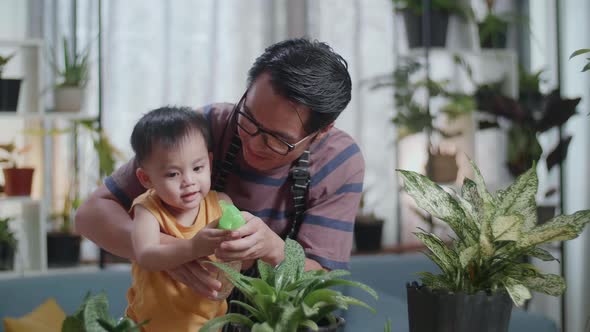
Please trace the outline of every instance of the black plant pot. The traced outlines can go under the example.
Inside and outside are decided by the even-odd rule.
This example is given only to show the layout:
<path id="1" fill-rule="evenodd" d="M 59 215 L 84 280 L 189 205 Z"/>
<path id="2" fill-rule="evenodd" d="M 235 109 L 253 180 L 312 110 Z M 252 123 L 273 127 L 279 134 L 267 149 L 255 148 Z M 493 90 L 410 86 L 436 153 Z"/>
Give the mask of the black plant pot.
<path id="1" fill-rule="evenodd" d="M 437 10 L 433 10 L 430 14 L 430 47 L 445 47 L 446 43 L 446 37 L 449 18 L 449 14 L 445 12 Z M 402 10 L 407 34 L 409 48 L 425 47 L 426 43 L 423 37 L 423 25 L 422 20 L 423 16 L 416 15 L 416 14 L 409 10 Z"/>
<path id="2" fill-rule="evenodd" d="M 324 325 L 318 324 L 319 327 L 317 331 L 320 332 L 342 332 L 344 331 L 345 321 L 342 317 L 337 317 L 337 322 L 334 324 L 326 326 Z M 230 329 L 231 332 L 251 332 L 250 328 L 239 326 L 232 325 Z M 314 331 L 309 328 L 305 328 L 307 329 L 299 329 L 298 332 L 309 332 Z"/>
<path id="3" fill-rule="evenodd" d="M 2 243 L 0 243 L 0 271 L 6 271 L 13 270 L 14 266 L 15 248 L 9 245 Z"/>
<path id="4" fill-rule="evenodd" d="M 0 112 L 16 112 L 18 103 L 21 81 L 20 79 L 0 79 Z"/>
<path id="5" fill-rule="evenodd" d="M 382 238 L 383 220 L 378 220 L 364 221 L 361 217 L 357 217 L 354 227 L 354 236 L 356 248 L 357 251 L 377 251 L 381 249 L 382 243 Z"/>
<path id="6" fill-rule="evenodd" d="M 48 266 L 53 267 L 64 267 L 75 266 L 79 264 L 81 236 L 72 234 L 56 232 L 47 233 L 47 244 Z"/>
<path id="7" fill-rule="evenodd" d="M 507 293 L 500 293 L 491 295 L 481 292 L 471 295 L 461 293 L 451 294 L 431 290 L 414 282 L 407 285 L 409 327 L 411 332 L 504 332 L 508 331 L 509 324 L 512 308 L 512 301 Z"/>
<path id="8" fill-rule="evenodd" d="M 492 49 L 506 49 L 507 45 L 508 25 L 507 23 L 501 30 L 489 36 L 482 38 L 480 35 L 480 44 L 481 48 Z M 480 23 L 479 28 L 481 32 L 482 27 Z"/>

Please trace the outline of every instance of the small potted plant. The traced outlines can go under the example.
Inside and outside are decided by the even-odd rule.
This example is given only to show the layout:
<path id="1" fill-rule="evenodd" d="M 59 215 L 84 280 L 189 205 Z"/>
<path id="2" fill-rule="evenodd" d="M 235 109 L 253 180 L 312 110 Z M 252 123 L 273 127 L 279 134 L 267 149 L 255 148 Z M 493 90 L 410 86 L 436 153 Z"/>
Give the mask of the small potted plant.
<path id="1" fill-rule="evenodd" d="M 0 112 L 16 112 L 18 104 L 19 95 L 21 83 L 21 79 L 7 79 L 3 78 L 3 71 L 5 66 L 14 56 L 14 54 L 10 54 L 12 55 L 4 56 L 0 55 Z"/>
<path id="2" fill-rule="evenodd" d="M 430 3 L 430 47 L 445 47 L 446 41 L 447 28 L 450 15 L 456 15 L 466 20 L 472 16 L 470 8 L 463 5 L 459 1 L 437 0 L 428 0 Z M 405 23 L 408 42 L 410 48 L 425 47 L 425 42 L 423 39 L 423 25 L 422 21 L 425 10 L 423 4 L 423 0 L 392 0 L 395 8 L 402 11 Z"/>
<path id="3" fill-rule="evenodd" d="M 85 86 L 88 80 L 88 58 L 89 56 L 88 51 L 79 52 L 70 46 L 67 39 L 63 37 L 63 65 L 60 67 L 55 61 L 53 64 L 54 71 L 61 81 L 56 87 L 54 91 L 54 103 L 55 111 L 77 112 L 80 111 L 83 103 Z"/>
<path id="4" fill-rule="evenodd" d="M 31 192 L 34 168 L 26 167 L 19 167 L 17 160 L 19 156 L 29 151 L 32 146 L 28 145 L 19 149 L 16 146 L 14 142 L 7 144 L 0 144 L 0 152 L 3 152 L 4 157 L 0 153 L 0 164 L 8 165 L 2 168 L 4 176 L 4 191 L 7 196 L 30 196 Z"/>
<path id="5" fill-rule="evenodd" d="M 361 283 L 340 278 L 349 274 L 346 270 L 333 270 L 329 272 L 322 270 L 304 271 L 305 255 L 302 247 L 295 241 L 287 239 L 285 243 L 285 260 L 275 268 L 259 260 L 257 264 L 260 274 L 260 278 L 253 278 L 242 275 L 223 263 L 211 262 L 215 266 L 227 273 L 229 279 L 245 296 L 249 303 L 245 303 L 238 301 L 231 301 L 250 312 L 248 316 L 232 313 L 211 320 L 200 329 L 201 332 L 207 332 L 216 331 L 226 324 L 236 324 L 243 332 L 250 331 L 264 331 L 285 332 L 308 331 L 340 331 L 345 321 L 333 313 L 338 309 L 345 310 L 351 305 L 359 305 L 375 311 L 365 303 L 349 296 L 345 296 L 339 291 L 329 288 L 338 285 L 358 287 L 366 291 L 377 300 L 377 294 L 373 289 Z"/>
<path id="6" fill-rule="evenodd" d="M 465 179 L 460 194 L 451 194 L 425 177 L 414 172 L 399 170 L 406 191 L 422 209 L 449 225 L 455 234 L 450 247 L 434 234 L 421 231 L 414 233 L 430 251 L 425 254 L 440 268 L 441 274 L 421 273 L 421 285 L 415 282 L 407 286 L 409 323 L 411 332 L 464 331 L 507 331 L 513 303 L 520 306 L 531 297 L 531 290 L 555 296 L 561 295 L 565 289 L 565 280 L 559 275 L 543 274 L 534 266 L 524 261 L 528 255 L 546 261 L 556 260 L 553 256 L 539 246 L 548 242 L 569 240 L 577 237 L 590 220 L 590 210 L 579 211 L 571 215 L 559 215 L 543 225 L 537 225 L 535 196 L 537 192 L 538 182 L 535 166 L 523 174 L 508 188 L 494 193 L 489 192 L 477 166 L 471 161 L 475 176 L 473 180 Z"/>
<path id="7" fill-rule="evenodd" d="M 365 193 L 363 193 L 360 200 L 359 211 L 355 219 L 354 230 L 354 235 L 356 250 L 361 252 L 374 251 L 380 250 L 382 245 L 382 233 L 384 221 L 383 219 L 378 217 L 372 212 L 367 212 L 365 201 Z"/>
<path id="8" fill-rule="evenodd" d="M 0 218 L 0 270 L 4 271 L 8 270 L 12 270 L 14 266 L 14 259 L 16 250 L 17 242 L 16 238 L 14 234 L 9 227 L 9 223 L 12 218 L 7 217 L 5 218 Z"/>
<path id="9" fill-rule="evenodd" d="M 78 265 L 80 258 L 80 250 L 81 236 L 75 233 L 73 227 L 73 220 L 75 212 L 81 203 L 81 199 L 76 194 L 72 194 L 74 186 L 70 186 L 70 191 L 66 196 L 64 200 L 64 206 L 62 211 L 52 214 L 50 218 L 54 224 L 54 230 L 47 233 L 47 252 L 48 266 L 53 267 L 65 267 Z"/>

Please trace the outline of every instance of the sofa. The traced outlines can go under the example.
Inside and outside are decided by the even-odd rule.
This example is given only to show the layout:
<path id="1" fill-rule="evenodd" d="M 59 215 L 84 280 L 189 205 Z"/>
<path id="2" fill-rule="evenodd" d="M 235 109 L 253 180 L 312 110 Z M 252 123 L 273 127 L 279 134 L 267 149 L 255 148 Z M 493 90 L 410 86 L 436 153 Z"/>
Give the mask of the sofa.
<path id="1" fill-rule="evenodd" d="M 351 279 L 365 283 L 374 288 L 379 293 L 379 300 L 375 300 L 361 290 L 354 288 L 341 288 L 344 293 L 365 301 L 378 311 L 375 315 L 363 307 L 353 306 L 341 315 L 347 320 L 345 331 L 383 331 L 386 320 L 391 319 L 393 332 L 409 332 L 408 326 L 405 283 L 417 279 L 415 272 L 423 271 L 436 272 L 438 268 L 421 254 L 404 254 L 397 255 L 353 256 L 351 262 Z M 54 298 L 59 305 L 68 315 L 75 311 L 88 291 L 96 293 L 104 290 L 108 295 L 111 316 L 118 317 L 124 312 L 126 305 L 125 295 L 130 283 L 130 272 L 128 267 L 79 272 L 56 273 L 8 279 L 0 279 L 0 317 L 20 317 L 30 312 L 49 298 Z M 520 309 L 513 309 L 509 332 L 531 331 L 542 332 L 558 332 L 557 326 L 554 322 L 537 314 L 528 313 Z M 3 326 L 0 326 L 0 332 L 3 332 Z"/>

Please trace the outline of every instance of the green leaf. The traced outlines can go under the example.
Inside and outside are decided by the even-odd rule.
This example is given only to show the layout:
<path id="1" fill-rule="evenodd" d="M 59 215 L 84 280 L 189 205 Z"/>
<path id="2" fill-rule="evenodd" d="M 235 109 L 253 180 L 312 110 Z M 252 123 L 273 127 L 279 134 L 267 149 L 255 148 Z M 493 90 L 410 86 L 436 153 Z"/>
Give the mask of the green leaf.
<path id="1" fill-rule="evenodd" d="M 524 220 L 521 216 L 517 215 L 513 215 L 511 216 L 501 216 L 497 217 L 492 226 L 494 241 L 519 241 L 521 233 L 521 228 L 524 222 Z"/>
<path id="2" fill-rule="evenodd" d="M 552 261 L 557 260 L 555 257 L 546 250 L 541 248 L 534 248 L 533 250 L 529 251 L 528 255 L 539 259 L 543 261 Z"/>
<path id="3" fill-rule="evenodd" d="M 563 294 L 566 288 L 565 280 L 561 276 L 553 274 L 539 274 L 532 277 L 526 277 L 523 281 L 524 285 L 530 289 L 535 291 L 553 296 L 559 296 Z"/>
<path id="4" fill-rule="evenodd" d="M 528 171 L 518 177 L 514 183 L 508 187 L 502 196 L 502 200 L 498 204 L 497 210 L 498 215 L 509 215 L 518 214 L 524 217 L 524 230 L 530 230 L 537 224 L 536 202 L 535 198 L 538 188 L 538 181 L 535 164 Z"/>
<path id="5" fill-rule="evenodd" d="M 470 261 L 474 260 L 473 259 L 479 251 L 479 247 L 478 245 L 474 245 L 472 246 L 467 248 L 463 250 L 459 253 L 459 258 L 461 266 L 464 270 L 466 268 Z"/>
<path id="6" fill-rule="evenodd" d="M 572 215 L 562 215 L 555 217 L 545 224 L 536 227 L 529 232 L 523 234 L 522 241 L 518 242 L 519 247 L 532 247 L 544 243 L 555 241 L 563 241 L 575 238 L 583 231 L 584 227 L 590 220 L 590 210 L 577 211 Z"/>
<path id="7" fill-rule="evenodd" d="M 305 327 L 312 330 L 313 331 L 317 331 L 319 328 L 317 324 L 312 320 L 305 320 L 298 324 L 302 327 Z"/>
<path id="8" fill-rule="evenodd" d="M 475 182 L 478 195 L 483 201 L 484 206 L 488 213 L 494 210 L 497 204 L 496 199 L 491 195 L 487 189 L 484 179 L 479 169 L 473 160 L 469 159 L 470 162 L 475 175 L 475 179 L 473 181 Z"/>
<path id="9" fill-rule="evenodd" d="M 421 281 L 423 284 L 431 289 L 442 289 L 449 290 L 454 289 L 454 285 L 450 284 L 446 278 L 442 275 L 435 275 L 429 272 L 418 272 L 417 274 L 421 277 Z"/>
<path id="10" fill-rule="evenodd" d="M 364 302 L 352 297 L 346 296 L 342 296 L 342 295 L 336 297 L 337 302 L 349 305 L 355 305 L 363 307 L 369 310 L 374 314 L 377 313 L 375 309 Z"/>
<path id="11" fill-rule="evenodd" d="M 271 326 L 266 322 L 265 322 L 261 324 L 258 323 L 254 324 L 251 330 L 251 332 L 275 332 Z M 284 331 L 287 332 L 291 332 L 289 331 Z M 295 331 L 294 329 L 293 331 Z"/>
<path id="12" fill-rule="evenodd" d="M 444 242 L 434 234 L 420 233 L 415 233 L 416 237 L 429 249 L 436 259 L 434 262 L 440 267 L 442 271 L 446 273 L 453 274 L 458 266 L 460 266 L 459 258 L 455 252 L 448 248 Z"/>
<path id="13" fill-rule="evenodd" d="M 582 72 L 586 72 L 586 71 L 590 70 L 590 63 L 587 64 L 583 67 Z"/>
<path id="14" fill-rule="evenodd" d="M 246 310 L 259 321 L 261 321 L 265 318 L 263 314 L 256 308 L 244 302 L 236 300 L 232 300 L 231 303 L 240 306 Z"/>
<path id="15" fill-rule="evenodd" d="M 89 298 L 87 302 L 86 306 L 84 310 L 84 319 L 85 329 L 87 332 L 104 331 L 98 322 L 98 319 L 102 319 L 108 321 L 113 321 L 109 315 L 108 306 L 108 301 L 105 293 L 101 293 L 96 295 Z"/>
<path id="16" fill-rule="evenodd" d="M 335 280 L 331 280 L 327 281 L 322 285 L 325 287 L 330 287 L 344 285 L 352 287 L 356 287 L 361 289 L 365 291 L 373 297 L 373 298 L 378 299 L 378 295 L 376 291 L 372 288 L 362 283 L 355 281 L 342 279 L 339 279 Z"/>
<path id="17" fill-rule="evenodd" d="M 81 320 L 73 316 L 68 316 L 63 322 L 61 331 L 64 332 L 77 332 L 84 331 L 84 322 Z"/>
<path id="18" fill-rule="evenodd" d="M 443 189 L 424 176 L 415 172 L 400 170 L 398 172 L 404 181 L 403 186 L 407 193 L 413 197 L 419 207 L 425 210 L 433 216 L 446 222 L 461 239 L 474 240 L 475 236 L 472 232 L 474 225 L 466 225 L 465 221 L 467 218 L 462 209 L 452 196 Z"/>
<path id="19" fill-rule="evenodd" d="M 334 298 L 340 295 L 340 292 L 330 289 L 320 289 L 314 291 L 310 293 L 304 298 L 303 302 L 307 305 L 311 307 L 313 307 L 316 303 L 321 302 L 329 302 Z"/>
<path id="20" fill-rule="evenodd" d="M 295 280 L 298 280 L 304 271 L 305 263 L 305 254 L 302 247 L 295 241 L 288 238 L 285 242 L 285 259 L 281 262 L 276 270 L 275 279 L 275 287 L 279 290 L 283 289 L 284 286 L 289 284 Z"/>
<path id="21" fill-rule="evenodd" d="M 504 285 L 505 288 L 515 304 L 518 306 L 524 305 L 525 301 L 532 297 L 530 292 L 528 288 L 520 283 L 516 280 L 511 278 L 506 278 Z"/>
<path id="22" fill-rule="evenodd" d="M 198 332 L 216 332 L 226 324 L 231 323 L 237 324 L 249 328 L 250 328 L 255 324 L 249 318 L 240 314 L 231 313 L 209 320 Z"/>
<path id="23" fill-rule="evenodd" d="M 261 260 L 257 260 L 257 264 L 258 270 L 260 274 L 261 279 L 265 281 L 270 284 L 274 281 L 274 270 L 272 266 Z"/>
<path id="24" fill-rule="evenodd" d="M 578 50 L 577 50 L 570 55 L 569 59 L 573 59 L 571 58 L 578 56 L 582 54 L 589 53 L 590 51 L 590 49 L 580 49 Z"/>

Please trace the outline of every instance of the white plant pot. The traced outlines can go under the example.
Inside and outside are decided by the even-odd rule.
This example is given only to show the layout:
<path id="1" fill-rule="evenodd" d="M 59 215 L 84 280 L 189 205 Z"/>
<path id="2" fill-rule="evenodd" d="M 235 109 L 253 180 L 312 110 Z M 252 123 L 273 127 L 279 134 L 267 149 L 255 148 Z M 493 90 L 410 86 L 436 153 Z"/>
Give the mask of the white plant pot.
<path id="1" fill-rule="evenodd" d="M 54 110 L 58 112 L 80 112 L 82 107 L 84 96 L 84 89 L 81 87 L 57 87 L 54 92 Z"/>

